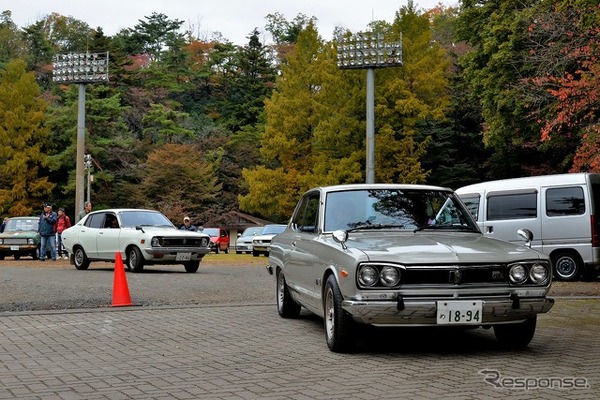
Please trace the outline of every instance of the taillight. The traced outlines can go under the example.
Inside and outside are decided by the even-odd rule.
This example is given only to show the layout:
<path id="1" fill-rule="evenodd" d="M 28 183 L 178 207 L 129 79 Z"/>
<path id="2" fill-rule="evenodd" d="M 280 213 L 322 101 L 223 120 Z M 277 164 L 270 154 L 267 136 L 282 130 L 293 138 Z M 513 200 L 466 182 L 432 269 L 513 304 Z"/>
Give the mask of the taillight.
<path id="1" fill-rule="evenodd" d="M 600 239 L 598 235 L 599 235 L 600 230 L 597 224 L 600 222 L 595 215 L 591 215 L 590 220 L 591 218 L 591 237 L 592 247 L 600 247 Z"/>

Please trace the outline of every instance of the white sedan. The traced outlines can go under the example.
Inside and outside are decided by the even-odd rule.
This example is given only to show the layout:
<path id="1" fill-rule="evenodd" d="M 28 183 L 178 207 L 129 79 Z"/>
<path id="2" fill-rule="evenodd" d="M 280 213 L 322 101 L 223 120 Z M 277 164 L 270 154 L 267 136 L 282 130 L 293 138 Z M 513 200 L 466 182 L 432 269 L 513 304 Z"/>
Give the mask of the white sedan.
<path id="1" fill-rule="evenodd" d="M 206 234 L 177 229 L 164 215 L 157 211 L 138 209 L 108 209 L 90 213 L 76 224 L 62 232 L 62 240 L 70 255 L 70 262 L 79 270 L 86 270 L 92 261 L 114 262 L 116 252 L 120 252 L 129 269 L 135 272 L 141 271 L 146 264 L 183 264 L 187 272 L 193 273 L 197 271 L 201 260 L 210 250 L 210 237 Z"/>

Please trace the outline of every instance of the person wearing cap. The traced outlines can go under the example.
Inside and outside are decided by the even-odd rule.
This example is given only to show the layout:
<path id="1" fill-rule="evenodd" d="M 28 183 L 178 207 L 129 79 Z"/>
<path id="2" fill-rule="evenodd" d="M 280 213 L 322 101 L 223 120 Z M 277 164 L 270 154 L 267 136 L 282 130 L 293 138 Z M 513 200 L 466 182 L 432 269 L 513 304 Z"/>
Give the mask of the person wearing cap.
<path id="1" fill-rule="evenodd" d="M 67 228 L 71 227 L 71 222 L 69 217 L 65 213 L 62 207 L 58 209 L 57 218 L 57 223 L 55 224 L 57 236 L 57 257 L 59 258 L 68 259 L 68 254 L 65 249 L 62 242 L 62 232 Z"/>
<path id="2" fill-rule="evenodd" d="M 197 227 L 196 226 L 191 224 L 190 218 L 187 215 L 183 220 L 184 224 L 182 225 L 180 229 L 183 230 L 193 231 L 197 231 Z"/>
<path id="3" fill-rule="evenodd" d="M 40 261 L 45 261 L 46 257 L 46 251 L 48 244 L 50 247 L 52 260 L 56 261 L 56 254 L 55 231 L 54 226 L 57 221 L 57 215 L 54 211 L 53 213 L 51 204 L 48 203 L 44 204 L 44 209 L 39 218 L 38 227 L 38 231 L 40 235 L 40 248 L 39 257 Z"/>

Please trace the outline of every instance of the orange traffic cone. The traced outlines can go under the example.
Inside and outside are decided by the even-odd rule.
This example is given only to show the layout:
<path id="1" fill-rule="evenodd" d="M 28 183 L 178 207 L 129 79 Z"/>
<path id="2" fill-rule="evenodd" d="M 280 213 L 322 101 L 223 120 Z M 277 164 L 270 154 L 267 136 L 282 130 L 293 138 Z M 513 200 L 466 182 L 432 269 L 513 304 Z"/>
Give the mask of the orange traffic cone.
<path id="1" fill-rule="evenodd" d="M 114 276 L 113 289 L 112 306 L 132 306 L 133 304 L 131 300 L 127 282 L 121 254 L 118 250 L 116 253 L 115 260 Z"/>

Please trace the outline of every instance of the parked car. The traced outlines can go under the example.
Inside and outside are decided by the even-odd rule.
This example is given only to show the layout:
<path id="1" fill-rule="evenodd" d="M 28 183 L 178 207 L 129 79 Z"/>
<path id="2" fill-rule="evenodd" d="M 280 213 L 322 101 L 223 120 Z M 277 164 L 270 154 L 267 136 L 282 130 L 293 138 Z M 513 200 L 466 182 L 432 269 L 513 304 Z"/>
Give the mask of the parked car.
<path id="1" fill-rule="evenodd" d="M 197 271 L 201 260 L 210 250 L 210 237 L 203 233 L 177 229 L 164 215 L 157 211 L 138 209 L 108 209 L 89 213 L 75 225 L 63 231 L 62 236 L 63 242 L 69 253 L 71 262 L 79 270 L 86 270 L 92 261 L 114 262 L 116 252 L 120 252 L 129 270 L 136 272 L 142 271 L 144 265 L 161 264 L 183 264 L 187 272 L 193 273 Z"/>
<path id="2" fill-rule="evenodd" d="M 211 246 L 211 251 L 213 251 L 217 254 L 221 252 L 229 253 L 230 243 L 230 237 L 228 231 L 222 228 L 203 228 L 202 232 L 210 236 Z"/>
<path id="3" fill-rule="evenodd" d="M 553 263 L 554 277 L 560 280 L 570 281 L 578 279 L 582 275 L 593 280 L 600 272 L 600 174 L 588 173 L 571 173 L 518 178 L 484 182 L 459 188 L 456 192 L 472 213 L 485 236 L 512 242 L 520 240 L 515 233 L 517 228 L 526 228 L 533 232 L 535 238 L 532 244 L 533 248 L 549 255 Z"/>
<path id="4" fill-rule="evenodd" d="M 269 224 L 264 226 L 260 234 L 254 237 L 252 243 L 253 248 L 252 253 L 254 257 L 258 257 L 261 253 L 268 257 L 269 255 L 270 244 L 273 237 L 278 234 L 284 231 L 287 225 L 279 224 Z"/>
<path id="5" fill-rule="evenodd" d="M 252 243 L 254 237 L 262 232 L 263 226 L 258 226 L 254 227 L 249 227 L 244 230 L 240 235 L 239 233 L 236 241 L 235 248 L 236 254 L 247 253 L 249 254 L 252 253 L 253 246 Z"/>
<path id="6" fill-rule="evenodd" d="M 545 313 L 553 307 L 554 300 L 547 297 L 552 277 L 549 257 L 529 247 L 532 237 L 531 231 L 520 231 L 526 242 L 520 245 L 485 237 L 460 199 L 452 190 L 434 186 L 387 184 L 358 184 L 315 188 L 305 193 L 298 203 L 285 231 L 274 237 L 271 243 L 268 270 L 276 278 L 277 308 L 281 318 L 297 317 L 302 307 L 324 318 L 326 344 L 334 352 L 349 351 L 353 346 L 357 323 L 379 326 L 433 326 L 470 328 L 493 327 L 497 339 L 503 344 L 516 347 L 526 347 L 534 335 L 538 313 Z"/>
<path id="7" fill-rule="evenodd" d="M 2 260 L 7 256 L 13 256 L 15 260 L 19 260 L 23 256 L 29 256 L 37 260 L 39 256 L 40 237 L 38 230 L 38 217 L 12 217 L 8 221 L 2 234 L 0 232 L 0 260 Z"/>

